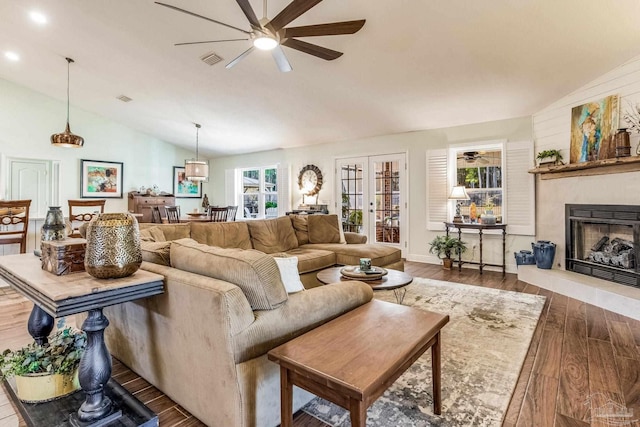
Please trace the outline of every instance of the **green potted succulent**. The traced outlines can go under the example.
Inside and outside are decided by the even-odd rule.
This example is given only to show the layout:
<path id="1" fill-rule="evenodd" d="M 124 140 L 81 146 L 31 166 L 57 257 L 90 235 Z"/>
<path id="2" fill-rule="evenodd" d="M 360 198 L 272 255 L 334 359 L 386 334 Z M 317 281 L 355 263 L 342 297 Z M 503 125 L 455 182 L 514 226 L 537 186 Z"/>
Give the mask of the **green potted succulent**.
<path id="1" fill-rule="evenodd" d="M 450 269 L 453 262 L 452 255 L 458 255 L 466 251 L 466 243 L 456 237 L 448 236 L 437 236 L 429 243 L 430 247 L 429 252 L 437 255 L 441 259 L 443 260 L 443 267 L 446 269 Z"/>
<path id="2" fill-rule="evenodd" d="M 22 401 L 31 403 L 51 400 L 71 393 L 79 389 L 77 373 L 81 357 L 86 347 L 86 333 L 64 326 L 63 318 L 58 325 L 58 330 L 50 336 L 47 344 L 41 345 L 33 343 L 17 350 L 5 350 L 0 358 L 0 381 L 14 377 L 18 396 Z"/>
<path id="3" fill-rule="evenodd" d="M 556 165 L 563 164 L 562 159 L 562 155 L 560 151 L 555 149 L 548 150 L 543 150 L 537 154 L 538 166 Z"/>

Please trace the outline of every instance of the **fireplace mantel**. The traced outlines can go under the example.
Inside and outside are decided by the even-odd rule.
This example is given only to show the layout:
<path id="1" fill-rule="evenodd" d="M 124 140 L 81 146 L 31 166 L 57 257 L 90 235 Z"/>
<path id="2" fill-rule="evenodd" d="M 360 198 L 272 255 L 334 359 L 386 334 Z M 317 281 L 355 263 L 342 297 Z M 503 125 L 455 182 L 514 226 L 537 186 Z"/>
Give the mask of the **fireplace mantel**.
<path id="1" fill-rule="evenodd" d="M 528 171 L 530 173 L 539 175 L 544 180 L 570 177 L 581 176 L 587 176 L 609 174 L 640 171 L 640 156 L 630 156 L 617 158 L 570 164 L 544 167 L 537 167 Z"/>

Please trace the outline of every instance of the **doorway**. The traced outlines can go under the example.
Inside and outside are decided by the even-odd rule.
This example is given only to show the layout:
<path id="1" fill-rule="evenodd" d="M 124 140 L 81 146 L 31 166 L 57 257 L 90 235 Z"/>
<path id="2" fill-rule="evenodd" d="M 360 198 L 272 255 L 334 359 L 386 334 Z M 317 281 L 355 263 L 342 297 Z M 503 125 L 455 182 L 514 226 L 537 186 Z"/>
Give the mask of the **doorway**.
<path id="1" fill-rule="evenodd" d="M 340 196 L 338 204 L 344 230 L 367 235 L 367 242 L 379 243 L 396 247 L 403 251 L 408 247 L 406 230 L 408 225 L 406 195 L 406 154 L 402 153 L 336 159 L 336 173 L 337 192 Z"/>

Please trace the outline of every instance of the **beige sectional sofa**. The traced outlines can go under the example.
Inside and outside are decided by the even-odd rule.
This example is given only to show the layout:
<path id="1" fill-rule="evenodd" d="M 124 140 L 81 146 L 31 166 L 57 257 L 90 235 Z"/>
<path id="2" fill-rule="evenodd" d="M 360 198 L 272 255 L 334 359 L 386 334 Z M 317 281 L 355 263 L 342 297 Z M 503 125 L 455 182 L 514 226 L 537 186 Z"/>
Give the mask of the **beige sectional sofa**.
<path id="1" fill-rule="evenodd" d="M 275 426 L 280 423 L 279 366 L 267 360 L 266 353 L 273 348 L 371 300 L 373 290 L 363 282 L 351 281 L 315 287 L 292 294 L 286 293 L 274 256 L 295 254 L 300 257 L 299 268 L 303 276 L 314 276 L 317 270 L 344 260 L 350 263 L 364 254 L 387 266 L 402 267 L 400 257 L 374 245 L 339 243 L 340 235 L 320 239 L 315 233 L 334 221 L 330 218 L 307 221 L 307 231 L 292 227 L 297 218 L 284 217 L 271 220 L 230 223 L 196 223 L 156 226 L 142 225 L 144 269 L 165 276 L 165 294 L 106 308 L 105 313 L 111 323 L 105 332 L 108 347 L 112 354 L 209 426 L 240 427 Z M 294 409 L 298 409 L 312 398 L 311 394 L 296 388 L 294 394 Z M 354 241 L 358 237 L 347 235 L 346 240 Z M 332 241 L 324 243 L 310 243 L 323 239 Z"/>

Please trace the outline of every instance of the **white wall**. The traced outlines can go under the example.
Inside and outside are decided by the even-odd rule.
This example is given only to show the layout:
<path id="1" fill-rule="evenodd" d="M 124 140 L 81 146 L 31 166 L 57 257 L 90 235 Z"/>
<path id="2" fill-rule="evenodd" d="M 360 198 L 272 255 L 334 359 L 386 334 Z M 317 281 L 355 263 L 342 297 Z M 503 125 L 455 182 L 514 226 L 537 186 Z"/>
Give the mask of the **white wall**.
<path id="1" fill-rule="evenodd" d="M 537 211 L 537 238 L 554 241 L 557 245 L 555 265 L 564 269 L 565 249 L 565 233 L 564 214 L 565 204 L 640 204 L 640 192 L 637 187 L 640 182 L 640 172 L 627 172 L 627 173 L 542 180 L 538 176 L 536 185 Z M 548 149 L 560 149 L 567 163 L 569 157 L 571 108 L 615 94 L 621 97 L 620 123 L 619 127 L 627 127 L 622 117 L 629 106 L 640 102 L 640 55 L 550 105 L 533 116 L 533 132 L 536 152 Z M 632 156 L 640 138 L 639 134 L 631 134 Z"/>
<path id="2" fill-rule="evenodd" d="M 323 171 L 324 183 L 319 198 L 319 203 L 329 203 L 331 212 L 336 212 L 334 191 L 335 185 L 334 163 L 336 158 L 403 152 L 407 152 L 409 189 L 408 193 L 409 211 L 409 244 L 407 259 L 438 263 L 439 261 L 428 253 L 428 243 L 435 236 L 442 233 L 428 231 L 426 221 L 426 150 L 436 148 L 445 148 L 450 144 L 505 139 L 512 141 L 532 140 L 530 117 L 513 119 L 442 129 L 419 131 L 323 144 L 299 148 L 283 149 L 236 156 L 224 157 L 212 160 L 212 172 L 210 183 L 205 186 L 205 190 L 209 195 L 211 204 L 225 204 L 224 182 L 226 169 L 281 163 L 291 165 L 291 203 L 293 207 L 301 203 L 301 194 L 297 186 L 297 173 L 305 164 L 315 164 Z M 501 240 L 496 236 L 485 236 L 484 262 L 501 263 Z M 507 236 L 507 262 L 510 271 L 515 271 L 515 264 L 510 252 L 530 247 L 531 237 L 519 236 Z M 477 240 L 474 236 L 466 236 L 462 238 L 469 243 L 470 249 Z M 467 257 L 477 259 L 477 249 L 468 251 Z"/>
<path id="3" fill-rule="evenodd" d="M 84 148 L 63 148 L 50 146 L 50 134 L 63 132 L 66 121 L 66 103 L 0 79 L 0 156 L 4 159 L 11 157 L 54 160 L 60 160 L 61 180 L 60 199 L 64 214 L 67 215 L 67 199 L 80 199 L 80 159 L 115 161 L 123 162 L 123 182 L 124 194 L 122 199 L 107 199 L 105 210 L 109 212 L 127 212 L 127 192 L 156 184 L 162 191 L 173 192 L 173 166 L 183 166 L 185 158 L 192 158 L 192 153 L 94 114 L 71 107 L 70 116 L 71 131 L 85 138 Z M 182 206 L 184 212 L 200 206 L 201 199 L 176 199 L 176 203 Z M 0 162 L 0 183 L 5 183 L 6 162 Z M 0 197 L 6 198 L 6 189 L 4 184 L 0 188 Z M 39 232 L 40 223 L 36 228 L 33 232 Z M 124 102 L 121 108 L 128 108 Z M 33 245 L 30 239 L 30 250 Z"/>

